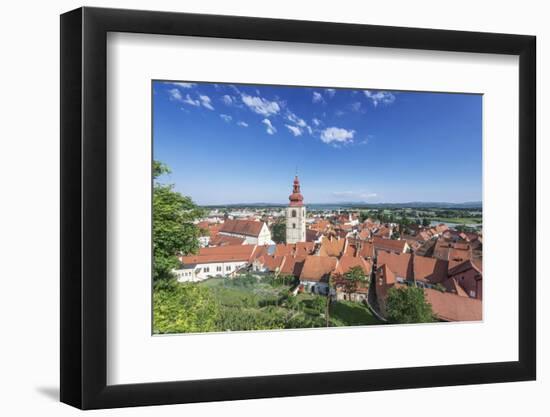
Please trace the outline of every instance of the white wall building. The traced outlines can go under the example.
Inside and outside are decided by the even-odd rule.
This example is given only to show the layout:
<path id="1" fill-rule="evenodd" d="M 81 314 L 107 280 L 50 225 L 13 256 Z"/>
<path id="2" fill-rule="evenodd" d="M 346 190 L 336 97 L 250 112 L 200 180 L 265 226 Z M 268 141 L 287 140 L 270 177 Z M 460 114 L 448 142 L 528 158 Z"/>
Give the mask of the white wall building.
<path id="1" fill-rule="evenodd" d="M 225 277 L 232 276 L 238 271 L 249 266 L 255 257 L 258 245 L 230 245 L 228 246 L 201 248 L 197 255 L 184 256 L 180 258 L 182 264 L 179 268 L 172 271 L 179 282 L 197 282 L 213 277 Z"/>
<path id="2" fill-rule="evenodd" d="M 252 220 L 231 220 L 227 219 L 222 225 L 219 231 L 219 234 L 228 236 L 239 237 L 245 239 L 244 244 L 251 245 L 270 245 L 274 244 L 271 238 L 271 233 L 266 223 L 264 222 Z"/>

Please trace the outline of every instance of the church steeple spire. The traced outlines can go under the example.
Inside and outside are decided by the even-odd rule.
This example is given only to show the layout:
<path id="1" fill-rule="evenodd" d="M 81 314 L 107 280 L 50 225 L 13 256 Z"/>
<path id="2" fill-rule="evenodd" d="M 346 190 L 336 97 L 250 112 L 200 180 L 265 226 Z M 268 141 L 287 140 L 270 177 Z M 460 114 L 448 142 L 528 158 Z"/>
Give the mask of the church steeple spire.
<path id="1" fill-rule="evenodd" d="M 293 184 L 293 191 L 291 195 L 289 197 L 290 202 L 290 206 L 302 206 L 303 204 L 303 197 L 300 190 L 300 184 L 298 176 L 296 174 Z"/>
<path id="2" fill-rule="evenodd" d="M 290 204 L 286 209 L 286 244 L 292 244 L 306 241 L 306 208 L 303 203 L 303 197 L 301 193 L 300 183 L 297 173 L 294 179 L 292 193 L 289 197 Z"/>

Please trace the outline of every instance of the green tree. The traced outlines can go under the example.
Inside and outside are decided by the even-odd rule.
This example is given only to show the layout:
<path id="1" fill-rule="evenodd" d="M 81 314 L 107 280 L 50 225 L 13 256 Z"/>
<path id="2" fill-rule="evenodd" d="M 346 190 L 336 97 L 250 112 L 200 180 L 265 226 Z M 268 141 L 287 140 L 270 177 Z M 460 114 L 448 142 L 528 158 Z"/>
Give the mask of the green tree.
<path id="1" fill-rule="evenodd" d="M 174 190 L 172 184 L 162 184 L 157 181 L 159 177 L 170 172 L 169 168 L 161 162 L 153 161 L 153 176 L 154 180 L 153 193 L 153 239 L 154 261 L 153 276 L 154 280 L 171 277 L 171 270 L 178 266 L 179 262 L 176 255 L 180 253 L 185 255 L 198 252 L 199 247 L 198 238 L 202 232 L 193 222 L 205 214 L 203 210 L 196 206 L 190 197 L 186 197 Z"/>
<path id="2" fill-rule="evenodd" d="M 272 239 L 275 243 L 285 243 L 286 239 L 286 224 L 284 221 L 280 221 L 273 224 L 271 229 Z"/>
<path id="3" fill-rule="evenodd" d="M 367 211 L 361 211 L 359 215 L 359 220 L 362 224 L 367 218 L 371 217 L 370 211 L 366 210 Z"/>
<path id="4" fill-rule="evenodd" d="M 393 288 L 389 289 L 386 303 L 387 315 L 388 320 L 393 323 L 417 323 L 434 322 L 434 317 L 430 303 L 426 303 L 424 291 L 421 287 L 408 287 Z"/>
<path id="5" fill-rule="evenodd" d="M 349 296 L 351 297 L 351 294 L 356 292 L 360 284 L 366 283 L 367 279 L 363 270 L 360 266 L 353 267 L 347 272 L 343 276 L 343 281 L 344 287 Z"/>
<path id="6" fill-rule="evenodd" d="M 216 331 L 216 322 L 219 318 L 219 306 L 216 301 L 209 288 L 191 284 L 185 284 L 179 283 L 174 280 L 164 280 L 155 283 L 153 294 L 153 330 L 155 334 L 172 333 L 201 332 Z"/>
<path id="7" fill-rule="evenodd" d="M 315 312 L 320 315 L 324 313 L 326 309 L 326 304 L 325 297 L 321 296 L 317 296 L 310 301 L 309 306 Z"/>
<path id="8" fill-rule="evenodd" d="M 422 221 L 422 226 L 426 227 L 430 225 L 430 220 L 427 218 L 423 218 Z"/>
<path id="9" fill-rule="evenodd" d="M 330 307 L 332 300 L 332 292 L 336 293 L 335 288 L 335 280 L 332 274 L 330 274 L 328 280 L 328 290 L 326 298 L 325 315 L 325 321 L 326 327 L 329 327 L 330 323 Z"/>

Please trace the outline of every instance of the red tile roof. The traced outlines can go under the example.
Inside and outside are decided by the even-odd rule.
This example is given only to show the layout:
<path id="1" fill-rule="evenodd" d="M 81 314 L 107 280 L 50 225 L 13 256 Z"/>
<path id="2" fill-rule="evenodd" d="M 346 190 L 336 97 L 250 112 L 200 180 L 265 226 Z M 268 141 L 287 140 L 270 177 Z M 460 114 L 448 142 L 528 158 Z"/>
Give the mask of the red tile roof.
<path id="1" fill-rule="evenodd" d="M 244 243 L 245 239 L 246 238 L 242 238 L 233 236 L 229 236 L 220 234 L 215 234 L 217 235 L 212 236 L 209 241 L 209 246 L 220 246 L 237 245 L 241 245 Z"/>
<path id="2" fill-rule="evenodd" d="M 466 261 L 461 262 L 449 269 L 449 276 L 453 276 L 457 274 L 461 273 L 470 269 L 474 269 L 480 274 L 482 274 L 482 271 L 480 267 L 481 265 L 480 261 L 476 262 L 470 260 L 466 260 Z"/>
<path id="3" fill-rule="evenodd" d="M 227 219 L 221 226 L 219 232 L 226 233 L 236 234 L 254 237 L 258 237 L 264 223 L 262 222 L 251 220 L 231 220 Z"/>
<path id="4" fill-rule="evenodd" d="M 311 229 L 306 229 L 306 241 L 309 242 L 315 242 L 321 236 L 322 236 L 321 232 Z"/>
<path id="5" fill-rule="evenodd" d="M 322 219 L 318 219 L 320 220 L 316 220 L 310 227 L 310 229 L 318 231 L 325 231 L 326 228 L 330 226 L 330 222 L 328 220 Z"/>
<path id="6" fill-rule="evenodd" d="M 402 254 L 398 254 L 385 252 L 379 252 L 377 259 L 377 266 L 379 269 L 382 265 L 386 265 L 395 275 L 407 280 L 413 280 L 413 272 L 412 255 L 407 253 Z"/>
<path id="7" fill-rule="evenodd" d="M 439 283 L 447 279 L 447 274 L 448 262 L 437 259 L 419 256 L 413 256 L 413 262 L 414 280 L 425 281 L 432 283 Z"/>
<path id="8" fill-rule="evenodd" d="M 296 277 L 300 276 L 306 257 L 300 257 L 286 256 L 282 267 L 279 273 L 286 275 L 292 275 Z"/>
<path id="9" fill-rule="evenodd" d="M 310 255 L 305 260 L 300 276 L 300 280 L 305 281 L 309 281 L 328 282 L 328 279 L 331 273 L 335 270 L 338 258 L 326 256 L 320 256 Z"/>
<path id="10" fill-rule="evenodd" d="M 312 242 L 299 242 L 295 244 L 277 244 L 275 250 L 274 254 L 276 255 L 283 256 L 287 255 L 294 256 L 305 256 L 313 253 L 316 245 Z"/>
<path id="11" fill-rule="evenodd" d="M 374 234 L 376 236 L 389 238 L 390 236 L 391 229 L 385 226 L 381 226 Z"/>
<path id="12" fill-rule="evenodd" d="M 346 241 L 346 239 L 334 239 L 323 237 L 319 251 L 319 256 L 333 256 L 338 257 L 343 254 Z"/>
<path id="13" fill-rule="evenodd" d="M 342 256 L 339 260 L 334 272 L 336 274 L 343 275 L 347 272 L 354 267 L 360 267 L 363 271 L 365 275 L 370 276 L 372 268 L 372 264 L 361 257 L 349 256 Z"/>
<path id="14" fill-rule="evenodd" d="M 482 320 L 482 304 L 481 300 L 466 297 L 446 292 L 442 292 L 432 289 L 425 289 L 426 300 L 432 306 L 432 310 L 437 317 L 441 320 L 450 321 L 478 321 Z"/>
<path id="15" fill-rule="evenodd" d="M 408 245 L 405 240 L 399 240 L 385 239 L 378 237 L 374 237 L 373 240 L 374 250 L 383 250 L 392 251 L 403 252 Z"/>
<path id="16" fill-rule="evenodd" d="M 201 248 L 198 254 L 180 257 L 180 259 L 184 265 L 206 263 L 229 262 L 234 262 L 243 261 L 250 262 L 254 255 L 255 250 L 257 246 L 255 245 L 231 245 L 227 246 L 213 247 Z"/>
<path id="17" fill-rule="evenodd" d="M 457 295 L 466 297 L 468 296 L 464 289 L 460 286 L 455 278 L 448 278 L 448 279 L 442 282 L 442 284 L 445 288 L 447 292 L 457 294 Z"/>
<path id="18" fill-rule="evenodd" d="M 368 229 L 364 229 L 359 232 L 358 237 L 359 239 L 366 240 L 369 238 L 370 238 L 370 231 Z"/>
<path id="19" fill-rule="evenodd" d="M 372 259 L 374 258 L 374 245 L 371 243 L 366 242 L 361 245 L 361 247 L 359 251 L 359 256 Z"/>
<path id="20" fill-rule="evenodd" d="M 260 257 L 259 256 L 258 260 L 268 271 L 272 272 L 276 271 L 280 269 L 286 257 L 282 256 L 264 255 Z"/>

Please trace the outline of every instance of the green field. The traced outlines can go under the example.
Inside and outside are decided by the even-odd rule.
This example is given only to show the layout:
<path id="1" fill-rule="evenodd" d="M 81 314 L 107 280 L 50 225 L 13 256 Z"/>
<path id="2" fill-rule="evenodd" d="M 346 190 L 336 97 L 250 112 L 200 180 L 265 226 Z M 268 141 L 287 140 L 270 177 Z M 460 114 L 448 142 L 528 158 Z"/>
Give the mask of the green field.
<path id="1" fill-rule="evenodd" d="M 209 305 L 208 314 L 212 315 L 210 325 L 206 327 L 183 327 L 179 329 L 171 324 L 177 320 L 184 322 L 187 311 L 185 310 L 192 300 L 178 299 L 176 305 L 181 304 L 181 311 L 168 310 L 158 305 L 154 309 L 162 313 L 162 320 L 155 319 L 155 333 L 169 333 L 207 331 L 232 331 L 309 328 L 328 327 L 334 327 L 381 324 L 364 304 L 344 301 L 331 303 L 328 320 L 326 316 L 327 297 L 303 292 L 293 297 L 289 292 L 290 286 L 284 285 L 270 278 L 256 279 L 250 275 L 234 279 L 214 278 L 195 284 L 178 284 L 206 292 Z M 173 320 L 167 315 L 166 311 L 175 316 Z M 209 318 L 203 318 L 201 322 L 206 322 Z"/>
<path id="2" fill-rule="evenodd" d="M 482 219 L 481 217 L 477 218 L 478 217 L 464 217 L 466 218 L 458 217 L 453 218 L 435 217 L 428 217 L 428 220 L 433 221 L 435 221 L 445 223 L 467 224 L 480 224 L 482 223 Z"/>

